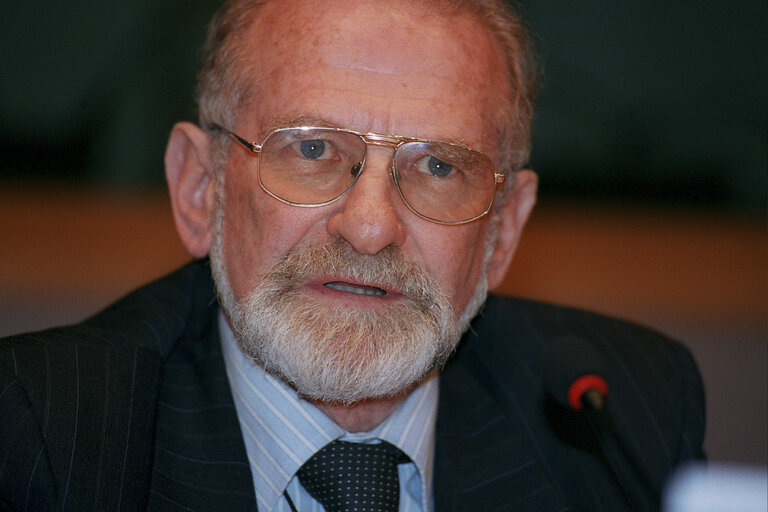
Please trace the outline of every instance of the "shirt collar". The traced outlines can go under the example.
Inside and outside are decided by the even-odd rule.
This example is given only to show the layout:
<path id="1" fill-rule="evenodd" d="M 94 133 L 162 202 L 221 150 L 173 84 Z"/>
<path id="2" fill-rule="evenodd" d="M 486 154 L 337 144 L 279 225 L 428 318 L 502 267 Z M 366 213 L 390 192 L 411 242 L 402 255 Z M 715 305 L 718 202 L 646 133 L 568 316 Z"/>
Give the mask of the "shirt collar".
<path id="1" fill-rule="evenodd" d="M 370 432 L 351 433 L 342 428 L 311 403 L 299 397 L 295 391 L 281 380 L 269 373 L 241 351 L 222 312 L 219 317 L 219 327 L 225 363 L 252 473 L 259 510 L 272 510 L 298 469 L 315 453 L 328 443 L 336 439 L 360 442 L 382 439 L 396 446 L 409 456 L 416 466 L 419 474 L 423 509 L 430 510 L 435 429 L 438 397 L 438 379 L 436 373 L 413 390 L 391 415 Z"/>

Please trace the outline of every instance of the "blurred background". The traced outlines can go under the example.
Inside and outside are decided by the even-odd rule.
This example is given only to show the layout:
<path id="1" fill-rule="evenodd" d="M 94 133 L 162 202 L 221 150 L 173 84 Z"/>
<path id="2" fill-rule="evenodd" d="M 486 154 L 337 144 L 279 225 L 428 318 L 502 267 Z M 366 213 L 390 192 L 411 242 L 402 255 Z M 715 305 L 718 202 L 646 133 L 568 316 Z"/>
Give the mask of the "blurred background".
<path id="1" fill-rule="evenodd" d="M 652 326 L 686 343 L 700 365 L 708 396 L 708 427 L 705 447 L 713 460 L 766 465 L 768 421 L 768 240 L 766 228 L 766 192 L 768 188 L 768 39 L 765 34 L 768 4 L 758 0 L 613 2 L 521 1 L 521 9 L 534 33 L 542 63 L 542 87 L 535 123 L 532 165 L 541 177 L 540 199 L 508 278 L 500 292 L 591 309 Z M 0 295 L 0 335 L 79 321 L 141 284 L 166 273 L 189 259 L 176 237 L 164 186 L 162 154 L 171 127 L 176 120 L 196 120 L 193 98 L 194 77 L 206 26 L 219 1 L 206 0 L 67 1 L 40 0 L 0 4 Z"/>

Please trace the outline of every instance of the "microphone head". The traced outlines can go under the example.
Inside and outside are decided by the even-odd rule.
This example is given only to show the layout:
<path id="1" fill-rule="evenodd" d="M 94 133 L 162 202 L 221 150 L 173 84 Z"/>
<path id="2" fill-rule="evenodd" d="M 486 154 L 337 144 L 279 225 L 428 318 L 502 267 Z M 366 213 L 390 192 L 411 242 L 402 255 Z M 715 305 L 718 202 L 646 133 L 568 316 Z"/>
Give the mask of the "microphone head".
<path id="1" fill-rule="evenodd" d="M 595 391 L 604 396 L 608 391 L 608 387 L 603 377 L 604 371 L 602 360 L 593 347 L 580 338 L 573 336 L 563 336 L 544 346 L 540 358 L 540 362 L 545 390 L 559 403 L 565 407 L 581 411 L 583 407 L 582 402 L 584 396 L 589 392 Z"/>

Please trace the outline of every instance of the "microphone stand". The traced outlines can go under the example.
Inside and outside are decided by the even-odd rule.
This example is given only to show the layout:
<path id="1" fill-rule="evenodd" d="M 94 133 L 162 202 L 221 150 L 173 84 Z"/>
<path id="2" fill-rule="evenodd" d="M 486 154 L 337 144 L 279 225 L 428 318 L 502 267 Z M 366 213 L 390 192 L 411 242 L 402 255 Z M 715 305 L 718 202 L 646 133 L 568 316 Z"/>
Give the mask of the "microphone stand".
<path id="1" fill-rule="evenodd" d="M 603 456 L 605 462 L 616 478 L 628 504 L 634 512 L 658 512 L 660 508 L 660 489 L 654 482 L 637 451 L 614 422 L 606 405 L 606 396 L 600 391 L 594 388 L 590 388 L 583 393 L 581 397 L 583 411 L 591 426 L 600 437 Z M 639 480 L 642 485 L 642 490 L 636 489 L 632 482 Z M 612 444 L 617 450 L 607 449 L 607 443 Z M 627 463 L 632 471 L 627 471 Z"/>

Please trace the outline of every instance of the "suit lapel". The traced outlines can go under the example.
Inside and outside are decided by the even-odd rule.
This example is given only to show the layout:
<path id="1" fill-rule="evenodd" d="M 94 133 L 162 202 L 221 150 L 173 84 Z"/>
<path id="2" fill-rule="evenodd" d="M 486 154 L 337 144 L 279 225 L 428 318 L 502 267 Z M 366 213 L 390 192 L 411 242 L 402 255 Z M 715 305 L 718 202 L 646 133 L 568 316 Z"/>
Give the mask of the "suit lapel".
<path id="1" fill-rule="evenodd" d="M 256 510 L 255 496 L 250 469 L 223 361 L 217 327 L 218 309 L 212 307 L 201 313 L 208 318 L 199 331 L 186 334 L 164 364 L 158 406 L 158 416 L 150 509 L 166 510 L 172 505 L 180 505 L 191 510 Z"/>
<path id="2" fill-rule="evenodd" d="M 435 503 L 437 512 L 467 510 L 566 511 L 570 510 L 560 490 L 551 476 L 541 451 L 531 433 L 527 420 L 515 398 L 499 393 L 499 385 L 473 350 L 471 343 L 488 343 L 488 340 L 465 340 L 471 346 L 464 346 L 442 373 L 437 426 L 435 470 Z"/>
<path id="3" fill-rule="evenodd" d="M 207 261 L 201 261 L 190 264 L 176 272 L 135 292 L 93 319 L 89 324 L 94 329 L 111 329 L 108 337 L 153 353 L 155 366 L 151 376 L 144 372 L 141 380 L 157 392 L 155 396 L 143 395 L 150 411 L 156 415 L 155 430 L 133 437 L 131 449 L 138 454 L 151 453 L 152 471 L 148 510 L 186 509 L 191 510 L 255 510 L 256 506 L 250 469 L 222 357 L 217 326 L 218 311 Z M 113 325 L 123 326 L 124 330 L 114 333 Z M 152 425 L 151 421 L 142 421 L 142 425 Z"/>

